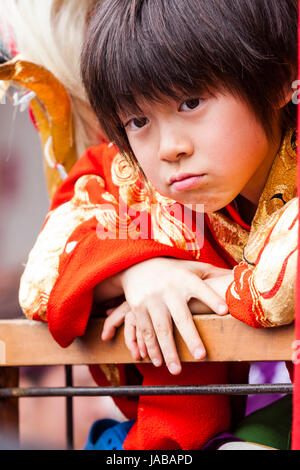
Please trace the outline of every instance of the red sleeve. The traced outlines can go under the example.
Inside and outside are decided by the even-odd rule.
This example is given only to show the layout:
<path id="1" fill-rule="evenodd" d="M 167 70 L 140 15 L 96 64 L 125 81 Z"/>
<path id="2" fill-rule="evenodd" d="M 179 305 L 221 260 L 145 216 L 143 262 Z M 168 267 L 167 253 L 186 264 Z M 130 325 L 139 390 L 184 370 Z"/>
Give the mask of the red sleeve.
<path id="1" fill-rule="evenodd" d="M 65 180 L 58 189 L 53 199 L 50 210 L 40 235 L 29 257 L 21 285 L 21 298 L 23 298 L 23 310 L 34 319 L 48 321 L 49 329 L 55 340 L 63 347 L 68 346 L 74 338 L 84 334 L 92 306 L 95 286 L 103 280 L 139 262 L 158 256 L 167 256 L 190 260 L 196 259 L 193 252 L 183 249 L 170 238 L 164 243 L 151 238 L 142 231 L 138 239 L 129 214 L 130 199 L 124 203 L 123 199 L 136 197 L 130 191 L 139 191 L 137 198 L 145 195 L 139 183 L 135 185 L 128 185 L 126 179 L 130 177 L 128 168 L 124 168 L 124 161 L 119 157 L 116 148 L 103 145 L 89 149 L 75 165 Z M 140 214 L 144 213 L 149 223 L 147 229 L 152 228 L 149 214 L 141 210 Z M 114 227 L 117 232 L 110 232 Z M 129 191 L 124 193 L 124 187 Z"/>
<path id="2" fill-rule="evenodd" d="M 24 312 L 29 318 L 48 321 L 49 329 L 55 340 L 63 347 L 68 346 L 75 337 L 83 335 L 91 312 L 95 286 L 104 280 L 135 264 L 154 257 L 163 256 L 189 260 L 200 260 L 221 267 L 229 267 L 217 247 L 208 227 L 205 225 L 205 238 L 203 232 L 194 230 L 198 225 L 195 221 L 196 214 L 191 211 L 185 214 L 191 223 L 180 220 L 179 215 L 171 215 L 173 201 L 159 195 L 153 211 L 152 200 L 142 183 L 115 147 L 103 145 L 89 149 L 74 166 L 66 179 L 57 190 L 41 232 L 31 252 L 21 281 L 20 292 L 20 302 Z"/>
<path id="3" fill-rule="evenodd" d="M 63 347 L 68 346 L 74 338 L 84 334 L 92 305 L 95 286 L 102 281 L 127 268 L 142 261 L 159 256 L 170 256 L 185 259 L 193 259 L 187 253 L 175 248 L 160 244 L 152 240 L 143 240 L 141 244 L 136 240 L 99 240 L 96 233 L 97 227 L 97 221 L 93 219 L 79 226 L 69 238 L 68 243 L 77 242 L 76 249 L 71 253 L 62 253 L 57 280 L 53 288 L 49 299 L 47 316 L 50 331 L 57 342 Z"/>
<path id="4" fill-rule="evenodd" d="M 264 226 L 252 234 L 244 250 L 244 261 L 233 268 L 234 280 L 227 290 L 226 299 L 231 315 L 253 327 L 273 327 L 290 324 L 294 321 L 295 311 L 295 295 L 297 268 L 298 242 L 298 221 L 299 203 L 298 198 L 293 198 L 266 219 Z"/>

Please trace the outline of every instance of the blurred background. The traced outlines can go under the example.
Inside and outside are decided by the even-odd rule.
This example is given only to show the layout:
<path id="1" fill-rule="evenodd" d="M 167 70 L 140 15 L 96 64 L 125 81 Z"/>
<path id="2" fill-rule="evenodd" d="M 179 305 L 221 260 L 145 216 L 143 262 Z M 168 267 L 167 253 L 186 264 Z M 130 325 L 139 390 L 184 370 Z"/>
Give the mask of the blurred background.
<path id="1" fill-rule="evenodd" d="M 17 298 L 19 278 L 30 250 L 36 238 L 49 205 L 43 173 L 43 165 L 39 137 L 31 122 L 27 111 L 21 112 L 15 107 L 9 103 L 0 105 L 0 197 L 0 282 L 0 315 L 5 318 L 14 317 L 21 314 Z"/>
<path id="2" fill-rule="evenodd" d="M 34 244 L 48 210 L 49 204 L 45 181 L 41 149 L 39 137 L 30 119 L 28 110 L 21 112 L 9 102 L 0 106 L 0 319 L 24 318 L 18 303 L 19 281 L 30 250 Z M 22 398 L 20 402 L 20 437 L 22 446 L 62 449 L 66 447 L 65 398 Z M 89 430 L 95 420 L 108 417 L 123 419 L 109 397 L 77 397 L 73 399 L 74 413 L 74 439 L 75 449 L 83 449 Z M 20 368 L 20 386 L 65 386 L 64 367 L 32 367 Z M 86 366 L 73 366 L 74 386 L 96 386 Z"/>

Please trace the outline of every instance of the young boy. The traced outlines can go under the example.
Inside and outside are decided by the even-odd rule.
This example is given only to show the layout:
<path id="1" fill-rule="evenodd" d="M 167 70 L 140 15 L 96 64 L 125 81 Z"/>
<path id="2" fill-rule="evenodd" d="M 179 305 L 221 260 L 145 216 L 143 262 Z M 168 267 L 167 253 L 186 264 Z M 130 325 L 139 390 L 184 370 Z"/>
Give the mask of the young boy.
<path id="1" fill-rule="evenodd" d="M 134 353 L 148 354 L 154 365 L 161 366 L 163 356 L 172 375 L 164 367 L 156 368 L 148 364 L 138 366 L 144 384 L 227 383 L 231 378 L 228 364 L 197 363 L 180 365 L 172 335 L 172 318 L 195 358 L 202 359 L 206 353 L 193 324 L 187 303 L 195 297 L 216 313 L 225 296 L 231 313 L 254 326 L 267 326 L 291 322 L 293 317 L 292 290 L 286 289 L 295 275 L 295 237 L 277 262 L 273 272 L 286 261 L 289 269 L 284 283 L 274 289 L 282 295 L 278 315 L 271 316 L 276 302 L 273 291 L 266 300 L 264 288 L 256 289 L 253 297 L 252 271 L 271 239 L 258 234 L 266 222 L 271 228 L 289 209 L 295 219 L 296 163 L 294 130 L 296 126 L 296 107 L 291 101 L 297 66 L 297 2 L 268 0 L 214 1 L 179 0 L 125 1 L 101 1 L 94 12 L 82 56 L 82 75 L 90 101 L 106 134 L 117 146 L 101 151 L 91 150 L 77 166 L 56 195 L 39 241 L 25 272 L 21 297 L 24 310 L 34 312 L 36 318 L 47 316 L 51 333 L 61 345 L 66 346 L 85 330 L 94 293 L 101 300 L 124 293 L 127 307 L 134 319 L 126 339 Z M 230 428 L 231 415 L 230 398 L 222 396 L 192 397 L 140 397 L 137 419 L 123 445 L 124 449 L 198 449 L 215 435 Z M 130 233 L 130 217 L 122 219 L 112 207 L 118 208 L 118 200 L 147 214 L 152 201 L 160 203 L 160 220 L 151 215 L 151 223 L 162 226 L 162 232 L 154 232 L 154 240 L 126 238 L 96 240 L 100 225 L 110 231 L 116 221 L 119 235 L 125 222 L 125 232 Z M 171 231 L 166 207 L 175 201 L 183 205 L 196 204 L 205 206 L 205 236 L 203 248 L 194 237 L 192 250 L 188 250 L 184 230 Z M 53 239 L 60 230 L 59 250 L 52 248 L 55 258 L 45 296 L 36 281 L 30 301 L 27 288 L 35 257 L 41 263 L 39 246 L 45 249 L 47 237 Z M 152 193 L 137 175 L 137 164 L 152 185 Z M 107 210 L 101 209 L 106 201 L 112 205 Z M 259 314 L 251 305 L 259 303 Z M 174 216 L 171 224 L 179 226 Z M 247 292 L 242 281 L 247 278 Z M 57 224 L 65 220 L 65 228 Z M 282 307 L 288 300 L 288 309 Z"/>

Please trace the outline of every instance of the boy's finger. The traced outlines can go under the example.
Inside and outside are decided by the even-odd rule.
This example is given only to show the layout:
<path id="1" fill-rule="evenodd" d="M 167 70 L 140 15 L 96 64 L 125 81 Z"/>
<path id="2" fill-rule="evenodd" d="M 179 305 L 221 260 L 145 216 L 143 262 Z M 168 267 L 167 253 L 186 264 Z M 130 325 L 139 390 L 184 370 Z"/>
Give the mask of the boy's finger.
<path id="1" fill-rule="evenodd" d="M 191 353 L 196 360 L 202 360 L 206 355 L 206 351 L 203 343 L 195 325 L 192 315 L 189 309 L 187 304 L 179 296 L 177 297 L 173 295 L 172 298 L 168 299 L 167 304 L 172 317 L 177 328 L 182 337 Z"/>
<path id="2" fill-rule="evenodd" d="M 148 304 L 149 311 L 155 331 L 162 355 L 169 370 L 172 375 L 176 375 L 180 373 L 182 369 L 179 357 L 177 351 L 173 333 L 173 328 L 172 319 L 169 310 L 165 304 L 158 304 L 152 301 L 152 302 Z"/>
<path id="3" fill-rule="evenodd" d="M 105 341 L 112 339 L 114 336 L 117 328 L 123 324 L 125 316 L 127 312 L 128 308 L 128 305 L 127 307 L 122 304 L 121 305 L 114 309 L 114 311 L 110 313 L 110 315 L 105 319 L 102 332 L 101 335 L 101 339 Z"/>
<path id="4" fill-rule="evenodd" d="M 188 303 L 188 306 L 192 314 L 210 314 L 214 313 L 212 310 L 212 309 L 202 302 L 200 300 L 192 298 Z"/>
<path id="5" fill-rule="evenodd" d="M 146 347 L 149 357 L 153 364 L 157 367 L 161 366 L 163 361 L 161 353 L 154 328 L 150 317 L 147 310 L 144 308 L 139 311 L 140 312 L 135 312 L 135 317 L 137 321 L 137 328 L 139 329 Z"/>
<path id="6" fill-rule="evenodd" d="M 230 270 L 226 268 L 219 268 L 211 264 L 197 261 L 187 261 L 187 262 L 190 267 L 191 271 L 197 274 L 200 278 L 205 279 L 209 278 L 213 276 L 214 277 L 223 276 L 227 274 Z"/>
<path id="7" fill-rule="evenodd" d="M 198 299 L 209 307 L 210 307 L 212 311 L 219 315 L 224 315 L 228 313 L 228 307 L 224 299 L 206 283 L 200 279 L 194 276 L 190 279 L 189 286 L 189 299 L 194 298 Z"/>
<path id="8" fill-rule="evenodd" d="M 144 359 L 148 356 L 147 349 L 141 333 L 140 329 L 137 328 L 136 330 L 137 342 L 139 349 L 141 357 Z"/>
<path id="9" fill-rule="evenodd" d="M 126 316 L 125 318 L 124 329 L 124 335 L 125 343 L 127 347 L 130 351 L 134 360 L 139 360 L 140 358 L 140 352 L 137 344 L 136 331 L 136 327 L 133 315 L 132 315 L 130 311 Z"/>
<path id="10" fill-rule="evenodd" d="M 125 314 L 130 311 L 130 307 L 127 301 L 125 301 L 116 307 L 106 309 L 106 312 L 107 316 L 110 316 L 112 313 L 117 311 L 124 312 Z"/>
<path id="11" fill-rule="evenodd" d="M 115 308 L 110 308 L 106 310 L 106 315 L 108 316 L 112 314 L 114 312 Z"/>

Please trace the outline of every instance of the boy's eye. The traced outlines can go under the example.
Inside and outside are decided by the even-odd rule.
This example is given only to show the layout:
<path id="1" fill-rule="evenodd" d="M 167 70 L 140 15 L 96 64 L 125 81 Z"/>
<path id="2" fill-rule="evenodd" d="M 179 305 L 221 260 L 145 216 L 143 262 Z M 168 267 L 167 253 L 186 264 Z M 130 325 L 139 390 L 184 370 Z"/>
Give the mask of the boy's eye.
<path id="1" fill-rule="evenodd" d="M 126 122 L 124 126 L 125 128 L 128 127 L 132 130 L 139 129 L 143 127 L 149 122 L 148 118 L 144 117 L 140 117 L 142 118 L 133 118 Z"/>
<path id="2" fill-rule="evenodd" d="M 192 110 L 195 109 L 201 104 L 202 100 L 199 98 L 192 98 L 183 102 L 180 107 L 180 110 L 184 110 L 184 111 L 188 110 Z"/>

